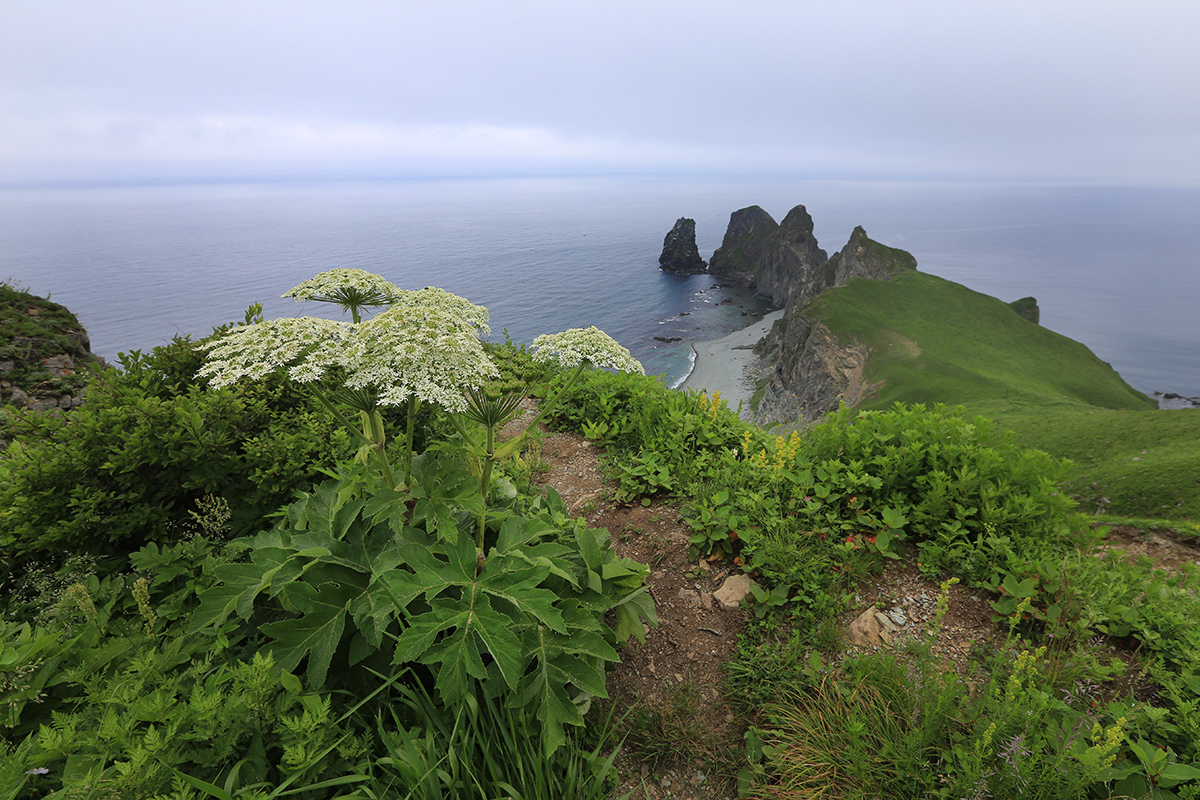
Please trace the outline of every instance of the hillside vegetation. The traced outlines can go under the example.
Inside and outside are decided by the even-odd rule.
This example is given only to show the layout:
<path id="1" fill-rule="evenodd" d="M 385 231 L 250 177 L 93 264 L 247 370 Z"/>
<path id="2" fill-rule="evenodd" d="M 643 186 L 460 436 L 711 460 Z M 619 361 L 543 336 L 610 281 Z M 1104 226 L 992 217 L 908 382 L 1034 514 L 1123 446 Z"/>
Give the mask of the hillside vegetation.
<path id="1" fill-rule="evenodd" d="M 889 281 L 853 279 L 844 286 L 825 291 L 809 305 L 805 313 L 819 318 L 839 336 L 856 337 L 873 350 L 867 364 L 867 381 L 881 384 L 872 399 L 862 404 L 863 408 L 885 408 L 896 402 L 963 404 L 976 413 L 993 414 L 1032 409 L 1061 411 L 1090 408 L 1149 410 L 1157 407 L 1152 400 L 1128 386 L 1121 377 L 1080 343 L 1024 319 L 1006 303 L 936 276 L 914 271 L 901 272 Z"/>
<path id="2" fill-rule="evenodd" d="M 1030 418 L 1018 437 L 962 408 L 917 404 L 837 411 L 802 435 L 776 436 L 742 421 L 716 396 L 671 391 L 594 327 L 485 348 L 486 309 L 433 287 L 412 293 L 359 270 L 332 270 L 290 291 L 298 299 L 333 302 L 353 314 L 353 323 L 306 317 L 264 321 L 258 308 L 199 342 L 183 338 L 91 377 L 87 403 L 69 412 L 12 411 L 12 440 L 0 463 L 0 800 L 67 798 L 378 800 L 385 798 L 611 798 L 618 783 L 615 747 L 638 727 L 657 736 L 666 759 L 687 751 L 686 733 L 640 706 L 618 720 L 597 713 L 609 671 L 651 635 L 670 599 L 649 592 L 652 567 L 616 553 L 611 532 L 572 515 L 557 491 L 537 489 L 539 422 L 574 430 L 604 449 L 609 502 L 659 507 L 689 526 L 689 569 L 715 565 L 757 581 L 746 604 L 754 619 L 726 667 L 726 702 L 746 744 L 706 766 L 736 796 L 766 798 L 1200 798 L 1200 579 L 1190 563 L 1170 573 L 1101 546 L 1101 534 L 1059 488 L 1069 466 L 1026 441 L 1092 454 L 1083 426 L 1039 428 Z M 983 405 L 1015 402 L 979 389 L 1010 378 L 1026 404 L 1044 396 L 1055 418 L 1168 419 L 1158 411 L 1095 411 L 1098 401 L 1136 410 L 1140 397 L 1093 366 L 1067 364 L 1071 346 L 1031 327 L 1017 343 L 1064 359 L 1058 367 L 964 343 L 971 355 L 947 368 L 940 345 L 968 327 L 908 327 L 897 310 L 889 327 L 942 377 L 948 398 Z M 934 581 L 929 629 L 875 651 L 847 647 L 838 621 L 877 608 L 856 594 L 892 562 Z M 932 646 L 958 581 L 979 593 L 983 628 L 951 670 Z M 1148 455 L 1177 454 L 1151 426 L 1104 440 L 1123 455 L 1140 439 Z M 502 442 L 497 435 L 524 405 L 536 405 L 529 428 Z M 945 318 L 960 286 L 918 278 L 949 293 L 934 304 Z"/>
<path id="3" fill-rule="evenodd" d="M 890 281 L 852 279 L 847 285 L 826 291 L 805 309 L 806 314 L 821 319 L 837 336 L 861 340 L 871 348 L 865 379 L 876 387 L 873 395 L 859 406 L 864 410 L 885 409 L 897 402 L 960 405 L 971 413 L 987 416 L 1012 432 L 1023 447 L 1036 448 L 1069 462 L 1061 486 L 1087 511 L 1140 524 L 1161 524 L 1193 532 L 1200 507 L 1200 410 L 1159 411 L 1155 402 L 1134 389 L 1084 345 L 1024 319 L 1009 304 L 938 277 L 917 272 L 903 272 Z"/>

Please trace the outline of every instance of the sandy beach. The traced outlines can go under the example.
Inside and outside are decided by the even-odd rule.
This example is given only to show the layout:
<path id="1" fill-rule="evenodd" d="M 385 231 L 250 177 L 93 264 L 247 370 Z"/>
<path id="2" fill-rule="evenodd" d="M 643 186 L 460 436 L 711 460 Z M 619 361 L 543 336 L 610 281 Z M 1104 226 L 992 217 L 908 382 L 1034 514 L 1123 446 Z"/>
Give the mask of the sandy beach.
<path id="1" fill-rule="evenodd" d="M 744 376 L 745 369 L 755 360 L 752 348 L 770 329 L 774 322 L 784 314 L 782 309 L 766 315 L 757 323 L 718 340 L 694 343 L 693 347 L 696 357 L 694 368 L 680 387 L 697 391 L 719 392 L 730 408 L 737 410 L 739 401 L 743 404 L 743 417 L 749 414 L 749 402 L 754 391 L 754 384 Z"/>

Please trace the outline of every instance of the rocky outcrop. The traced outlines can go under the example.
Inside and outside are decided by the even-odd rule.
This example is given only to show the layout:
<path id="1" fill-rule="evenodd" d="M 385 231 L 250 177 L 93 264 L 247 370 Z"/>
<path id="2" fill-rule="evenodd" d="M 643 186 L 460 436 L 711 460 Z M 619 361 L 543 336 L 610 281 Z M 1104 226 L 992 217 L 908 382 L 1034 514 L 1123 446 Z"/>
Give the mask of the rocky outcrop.
<path id="1" fill-rule="evenodd" d="M 689 274 L 704 273 L 708 265 L 700 256 L 695 239 L 695 220 L 686 218 L 679 218 L 665 237 L 662 253 L 659 258 L 660 267 L 665 271 Z"/>
<path id="2" fill-rule="evenodd" d="M 713 254 L 709 262 L 709 272 L 720 277 L 727 282 L 747 287 L 755 287 L 760 262 L 770 243 L 770 238 L 780 227 L 771 216 L 759 206 L 755 205 L 732 212 L 721 246 Z"/>
<path id="3" fill-rule="evenodd" d="M 844 248 L 830 259 L 829 268 L 831 282 L 829 286 L 839 286 L 845 284 L 852 276 L 878 280 L 891 280 L 898 272 L 916 270 L 917 266 L 916 259 L 908 252 L 883 245 L 869 238 L 862 226 L 856 226 Z"/>
<path id="4" fill-rule="evenodd" d="M 758 345 L 756 352 L 769 364 L 774 364 L 755 413 L 754 421 L 765 427 L 777 424 L 810 424 L 838 408 L 840 404 L 856 405 L 877 389 L 866 381 L 864 370 L 871 350 L 860 342 L 842 342 L 819 320 L 806 316 L 799 305 L 789 304 L 784 316 Z"/>
<path id="5" fill-rule="evenodd" d="M 89 369 L 94 365 L 103 365 L 103 360 L 91 353 L 88 336 L 74 315 L 61 305 L 25 292 L 7 284 L 0 283 L 0 403 L 33 410 L 70 409 L 82 404 Z"/>
<path id="6" fill-rule="evenodd" d="M 1020 316 L 1035 324 L 1040 324 L 1040 309 L 1035 298 L 1030 296 L 1009 303 L 1009 306 Z"/>
<path id="7" fill-rule="evenodd" d="M 775 305 L 781 306 L 794 301 L 804 303 L 831 285 L 832 274 L 827 268 L 827 253 L 819 247 L 813 232 L 813 220 L 803 205 L 798 205 L 790 211 L 773 235 L 769 236 L 767 245 L 757 265 L 756 286 L 758 294 L 770 298 Z"/>
<path id="8" fill-rule="evenodd" d="M 733 212 L 722 245 L 711 257 L 709 271 L 729 281 L 752 288 L 778 306 L 783 306 L 795 291 L 811 299 L 830 283 L 826 268 L 827 254 L 819 246 L 813 232 L 813 220 L 803 205 L 798 205 L 790 211 L 781 224 L 777 224 L 769 214 L 756 205 Z"/>

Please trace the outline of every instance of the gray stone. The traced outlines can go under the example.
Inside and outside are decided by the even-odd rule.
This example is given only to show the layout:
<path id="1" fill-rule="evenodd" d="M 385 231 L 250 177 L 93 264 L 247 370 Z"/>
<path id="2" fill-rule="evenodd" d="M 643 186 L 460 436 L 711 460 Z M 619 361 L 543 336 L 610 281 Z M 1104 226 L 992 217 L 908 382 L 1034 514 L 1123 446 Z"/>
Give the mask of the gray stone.
<path id="1" fill-rule="evenodd" d="M 62 377 L 76 374 L 73 359 L 68 355 L 62 354 L 47 358 L 42 361 L 42 365 L 48 370 L 51 376 L 56 377 Z"/>
<path id="2" fill-rule="evenodd" d="M 24 408 L 28 407 L 30 402 L 30 397 L 26 392 L 19 388 L 13 388 L 11 394 L 8 399 L 9 403 L 17 407 Z"/>
<path id="3" fill-rule="evenodd" d="M 728 577 L 717 591 L 713 593 L 714 599 L 726 608 L 736 608 L 746 596 L 751 593 L 751 587 L 758 585 L 745 574 L 736 574 Z"/>

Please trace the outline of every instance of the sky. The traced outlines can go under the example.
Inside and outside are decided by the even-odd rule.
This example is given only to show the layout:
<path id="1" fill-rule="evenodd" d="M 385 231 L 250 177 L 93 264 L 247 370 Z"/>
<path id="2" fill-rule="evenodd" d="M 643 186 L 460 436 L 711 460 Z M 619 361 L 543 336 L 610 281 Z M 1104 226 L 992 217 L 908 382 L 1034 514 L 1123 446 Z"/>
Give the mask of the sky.
<path id="1" fill-rule="evenodd" d="M 1004 0 L 722 0 L 582 0 L 420 0 L 0 0 L 0 183 L 108 177 L 187 178 L 342 175 L 367 176 L 605 173 L 760 174 L 838 177 L 1104 181 L 1200 185 L 1200 5 L 1196 0 Z"/>

